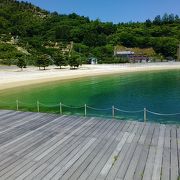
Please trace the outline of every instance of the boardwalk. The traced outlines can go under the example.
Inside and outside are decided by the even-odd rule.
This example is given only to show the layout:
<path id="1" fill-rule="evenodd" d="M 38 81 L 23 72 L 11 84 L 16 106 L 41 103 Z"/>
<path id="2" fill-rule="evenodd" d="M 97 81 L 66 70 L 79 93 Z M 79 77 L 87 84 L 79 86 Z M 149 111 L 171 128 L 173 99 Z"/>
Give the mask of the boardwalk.
<path id="1" fill-rule="evenodd" d="M 110 180 L 161 180 L 178 180 L 180 153 L 180 129 L 175 126 L 145 123 L 126 121 L 105 120 L 98 118 L 93 118 L 61 116 L 49 114 L 26 112 L 20 112 L 0 110 L 0 180 L 9 179 L 29 179 L 46 179 L 93 180 L 101 180 L 105 179 Z"/>

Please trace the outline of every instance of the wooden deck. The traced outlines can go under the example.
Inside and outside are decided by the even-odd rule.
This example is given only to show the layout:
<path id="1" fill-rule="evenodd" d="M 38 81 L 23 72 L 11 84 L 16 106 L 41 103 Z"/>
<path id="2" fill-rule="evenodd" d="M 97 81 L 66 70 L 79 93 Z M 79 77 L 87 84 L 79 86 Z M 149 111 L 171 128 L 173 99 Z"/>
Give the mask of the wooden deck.
<path id="1" fill-rule="evenodd" d="M 180 129 L 175 126 L 136 122 L 132 121 L 105 120 L 98 118 L 92 118 L 61 116 L 49 114 L 25 112 L 20 112 L 1 110 L 0 113 L 0 180 L 9 179 L 29 179 L 46 179 L 93 180 L 142 180 L 179 180 L 180 150 Z"/>

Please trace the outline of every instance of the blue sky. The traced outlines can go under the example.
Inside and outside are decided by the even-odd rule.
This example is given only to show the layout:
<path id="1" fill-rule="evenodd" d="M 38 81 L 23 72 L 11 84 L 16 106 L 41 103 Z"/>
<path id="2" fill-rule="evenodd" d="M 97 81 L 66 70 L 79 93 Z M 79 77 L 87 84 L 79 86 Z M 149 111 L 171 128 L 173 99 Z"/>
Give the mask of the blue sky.
<path id="1" fill-rule="evenodd" d="M 157 15 L 162 15 L 165 13 L 172 13 L 180 15 L 180 0 L 27 0 L 27 1 L 51 12 L 56 11 L 59 13 L 63 14 L 67 14 L 75 12 L 77 14 L 90 17 L 90 19 L 99 19 L 102 21 L 111 21 L 115 23 L 121 22 L 138 21 L 142 22 L 149 18 L 152 19 Z"/>

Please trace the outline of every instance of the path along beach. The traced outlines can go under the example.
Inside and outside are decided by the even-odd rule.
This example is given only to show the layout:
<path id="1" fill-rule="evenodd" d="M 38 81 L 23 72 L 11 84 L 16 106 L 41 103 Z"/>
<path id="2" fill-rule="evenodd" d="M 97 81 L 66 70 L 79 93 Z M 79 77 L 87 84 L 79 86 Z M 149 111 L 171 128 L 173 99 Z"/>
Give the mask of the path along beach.
<path id="1" fill-rule="evenodd" d="M 22 71 L 18 68 L 15 66 L 0 66 L 0 90 L 17 87 L 21 86 L 28 85 L 43 83 L 52 81 L 63 80 L 78 78 L 93 76 L 102 75 L 114 74 L 123 73 L 137 72 L 146 71 L 165 70 L 176 69 L 180 69 L 180 62 L 166 62 L 162 63 L 149 63 L 127 64 L 113 64 L 91 65 L 83 65 L 79 67 L 79 68 L 75 70 L 70 70 L 68 66 L 60 70 L 59 68 L 54 66 L 50 66 L 45 70 L 40 70 L 36 67 L 28 67 L 26 68 Z"/>

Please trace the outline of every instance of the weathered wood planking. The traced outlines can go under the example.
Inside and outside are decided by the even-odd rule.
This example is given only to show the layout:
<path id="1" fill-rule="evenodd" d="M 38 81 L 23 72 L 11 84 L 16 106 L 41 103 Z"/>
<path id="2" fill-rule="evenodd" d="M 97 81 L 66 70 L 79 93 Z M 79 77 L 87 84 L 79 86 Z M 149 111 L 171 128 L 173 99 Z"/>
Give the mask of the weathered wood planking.
<path id="1" fill-rule="evenodd" d="M 22 112 L 4 110 L 0 110 L 0 179 L 18 180 L 25 179 L 39 179 L 86 180 L 152 180 L 176 180 L 179 178 L 180 160 L 180 128 L 173 125 L 164 125 L 152 123 L 146 123 L 131 121 L 126 121 L 110 120 L 98 118 L 94 118 L 70 116 L 62 116 L 51 114 L 42 113 Z"/>

